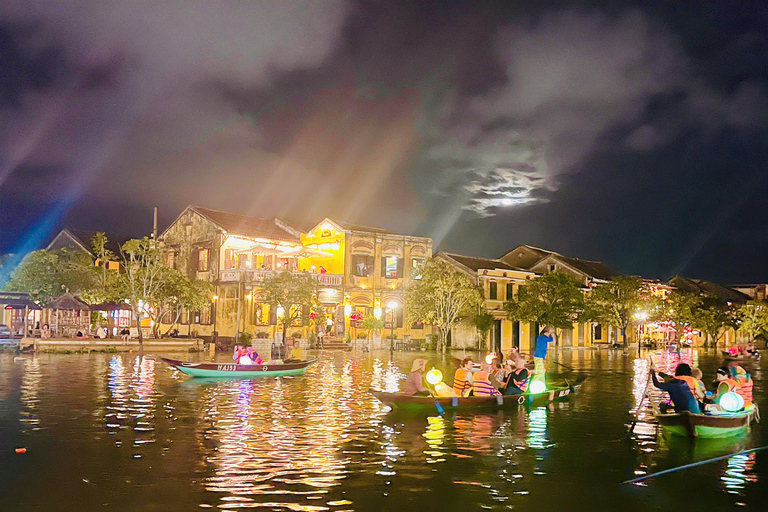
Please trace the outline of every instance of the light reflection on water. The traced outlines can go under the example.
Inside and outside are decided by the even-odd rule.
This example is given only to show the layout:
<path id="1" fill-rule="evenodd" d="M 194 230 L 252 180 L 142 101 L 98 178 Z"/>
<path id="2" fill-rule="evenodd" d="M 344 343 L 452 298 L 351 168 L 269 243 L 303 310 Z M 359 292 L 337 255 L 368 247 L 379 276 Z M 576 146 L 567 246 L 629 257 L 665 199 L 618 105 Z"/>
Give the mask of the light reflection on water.
<path id="1" fill-rule="evenodd" d="M 719 495 L 752 507 L 766 487 L 758 460 L 766 454 L 747 454 L 691 470 L 689 475 L 652 480 L 634 496 L 618 485 L 621 480 L 764 444 L 760 428 L 742 439 L 724 443 L 694 443 L 660 436 L 645 403 L 633 435 L 627 435 L 628 412 L 637 408 L 648 378 L 647 359 L 625 359 L 617 351 L 604 355 L 584 352 L 562 361 L 594 376 L 569 402 L 539 407 L 516 406 L 503 411 L 451 412 L 438 417 L 432 407 L 420 416 L 394 413 L 366 392 L 370 389 L 399 390 L 415 354 L 396 354 L 394 364 L 387 354 L 324 354 L 305 376 L 241 380 L 191 379 L 153 359 L 122 355 L 24 357 L 18 382 L 18 411 L 31 457 L 10 460 L 5 467 L 27 461 L 8 481 L 14 490 L 12 511 L 42 510 L 42 503 L 21 484 L 30 478 L 55 491 L 64 471 L 79 471 L 72 480 L 85 487 L 67 486 L 75 504 L 92 497 L 91 506 L 59 506 L 64 512 L 102 507 L 106 510 L 189 510 L 170 506 L 181 495 L 193 501 L 193 506 L 227 509 L 255 508 L 304 511 L 335 510 L 464 510 L 491 509 L 588 510 L 621 506 L 624 511 L 645 510 L 645 500 L 665 491 L 666 482 L 675 482 L 670 504 L 680 495 L 689 506 L 717 508 Z M 72 463 L 68 449 L 52 451 L 45 460 L 33 458 L 53 441 L 109 469 L 100 479 Z M 14 395 L 13 382 L 7 377 L 14 361 L 0 357 L 0 399 Z M 683 360 L 700 362 L 709 376 L 719 363 L 716 359 L 682 353 Z M 674 354 L 654 358 L 659 369 L 670 371 L 681 357 Z M 446 376 L 454 373 L 449 359 L 435 364 Z M 158 494 L 166 487 L 166 507 L 157 506 Z M 756 379 L 756 395 L 765 392 L 763 383 Z M 126 487 L 128 481 L 156 487 Z"/>

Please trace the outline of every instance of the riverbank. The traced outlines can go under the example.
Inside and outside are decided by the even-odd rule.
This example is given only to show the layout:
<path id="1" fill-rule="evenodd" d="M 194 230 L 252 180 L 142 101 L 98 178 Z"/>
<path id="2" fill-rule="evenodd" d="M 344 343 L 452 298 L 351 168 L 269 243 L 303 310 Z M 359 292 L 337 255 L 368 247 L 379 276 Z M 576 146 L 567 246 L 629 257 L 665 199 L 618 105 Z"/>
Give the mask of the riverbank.
<path id="1" fill-rule="evenodd" d="M 24 350 L 33 347 L 36 351 L 46 353 L 83 353 L 98 352 L 113 353 L 139 351 L 139 340 L 132 339 L 128 341 L 117 339 L 72 339 L 62 338 L 58 339 L 22 338 L 19 345 L 20 350 Z M 204 340 L 197 338 L 166 338 L 158 339 L 150 338 L 144 340 L 144 352 L 202 352 L 206 347 Z"/>

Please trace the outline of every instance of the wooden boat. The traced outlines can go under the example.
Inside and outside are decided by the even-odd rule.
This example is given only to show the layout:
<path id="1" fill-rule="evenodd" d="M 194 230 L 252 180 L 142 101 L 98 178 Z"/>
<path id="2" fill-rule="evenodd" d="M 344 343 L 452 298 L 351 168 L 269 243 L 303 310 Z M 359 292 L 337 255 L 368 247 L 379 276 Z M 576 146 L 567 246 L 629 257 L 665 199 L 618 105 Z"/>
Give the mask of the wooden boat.
<path id="1" fill-rule="evenodd" d="M 753 354 L 748 353 L 737 355 L 732 354 L 727 351 L 722 351 L 723 358 L 727 361 L 744 361 L 742 362 L 755 361 L 760 359 L 760 353 L 759 351 Z"/>
<path id="2" fill-rule="evenodd" d="M 534 394 L 526 393 L 519 395 L 480 396 L 458 397 L 439 397 L 406 395 L 399 393 L 389 393 L 380 391 L 370 390 L 373 395 L 382 402 L 396 409 L 415 410 L 428 408 L 435 409 L 435 399 L 445 409 L 499 408 L 538 402 L 548 402 L 568 396 L 581 386 L 582 380 L 577 383 L 551 387 L 543 392 Z"/>
<path id="3" fill-rule="evenodd" d="M 734 436 L 748 431 L 750 427 L 750 422 L 755 418 L 757 409 L 752 406 L 746 410 L 735 413 L 713 415 L 703 414 L 694 414 L 687 411 L 680 413 L 655 414 L 655 418 L 664 431 L 677 436 L 708 438 L 718 438 Z"/>
<path id="4" fill-rule="evenodd" d="M 304 361 L 289 362 L 280 364 L 242 365 L 231 363 L 209 363 L 203 362 L 199 363 L 189 362 L 161 357 L 164 362 L 193 377 L 210 377 L 243 378 L 294 375 L 300 375 L 310 366 L 315 363 L 316 359 Z"/>

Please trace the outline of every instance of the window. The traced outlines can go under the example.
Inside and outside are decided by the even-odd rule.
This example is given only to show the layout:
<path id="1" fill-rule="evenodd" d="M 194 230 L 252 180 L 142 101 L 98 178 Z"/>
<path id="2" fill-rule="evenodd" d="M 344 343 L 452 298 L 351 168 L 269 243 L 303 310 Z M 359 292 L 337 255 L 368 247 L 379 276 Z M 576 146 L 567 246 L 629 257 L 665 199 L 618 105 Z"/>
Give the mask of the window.
<path id="1" fill-rule="evenodd" d="M 402 277 L 402 259 L 395 256 L 386 256 L 382 258 L 382 276 L 386 278 L 398 278 Z"/>
<path id="2" fill-rule="evenodd" d="M 416 280 L 421 279 L 422 275 L 423 268 L 426 262 L 425 258 L 412 258 L 412 266 L 411 277 Z"/>
<path id="3" fill-rule="evenodd" d="M 602 326 L 599 324 L 595 324 L 594 329 L 594 340 L 601 340 L 602 338 Z"/>
<path id="4" fill-rule="evenodd" d="M 176 250 L 170 250 L 167 254 L 167 264 L 168 268 L 175 269 L 176 269 Z"/>
<path id="5" fill-rule="evenodd" d="M 554 264 L 548 264 L 548 271 L 550 272 L 554 272 L 556 269 L 556 265 Z"/>
<path id="6" fill-rule="evenodd" d="M 506 300 L 511 300 L 514 296 L 514 287 L 513 283 L 507 283 L 506 286 Z"/>
<path id="7" fill-rule="evenodd" d="M 302 326 L 302 306 L 299 304 L 292 304 L 289 309 L 289 315 L 291 319 L 290 326 Z"/>
<path id="8" fill-rule="evenodd" d="M 252 325 L 269 325 L 269 321 L 270 317 L 269 312 L 269 304 L 265 303 L 254 303 L 253 306 Z"/>
<path id="9" fill-rule="evenodd" d="M 228 270 L 236 268 L 236 256 L 233 249 L 225 249 L 224 254 L 224 270 Z"/>
<path id="10" fill-rule="evenodd" d="M 369 255 L 353 254 L 352 257 L 352 274 L 359 277 L 369 277 L 373 276 L 374 270 L 374 257 Z"/>
<path id="11" fill-rule="evenodd" d="M 196 323 L 203 325 L 211 325 L 211 306 L 198 312 L 196 316 Z"/>
<path id="12" fill-rule="evenodd" d="M 497 300 L 498 288 L 497 283 L 494 279 L 489 282 L 489 300 Z"/>
<path id="13" fill-rule="evenodd" d="M 201 272 L 209 271 L 209 248 L 202 248 L 198 250 L 198 263 L 197 270 Z"/>

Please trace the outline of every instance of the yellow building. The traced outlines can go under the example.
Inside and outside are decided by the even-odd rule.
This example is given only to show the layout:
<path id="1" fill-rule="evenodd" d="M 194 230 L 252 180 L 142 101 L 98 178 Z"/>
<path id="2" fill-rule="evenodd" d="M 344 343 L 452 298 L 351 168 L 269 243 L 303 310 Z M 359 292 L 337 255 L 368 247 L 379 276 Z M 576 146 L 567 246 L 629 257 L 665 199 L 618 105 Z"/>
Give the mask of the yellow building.
<path id="1" fill-rule="evenodd" d="M 482 258 L 460 255 L 441 251 L 435 255 L 436 259 L 444 260 L 466 274 L 481 289 L 486 309 L 493 317 L 493 325 L 487 339 L 480 341 L 477 330 L 467 318 L 451 331 L 451 348 L 467 348 L 485 350 L 500 350 L 505 354 L 511 347 L 517 347 L 521 352 L 530 353 L 538 333 L 537 326 L 524 322 L 508 319 L 503 306 L 505 301 L 515 296 L 519 287 L 527 281 L 536 277 L 534 272 L 518 268 L 497 259 Z"/>
<path id="2" fill-rule="evenodd" d="M 239 332 L 262 333 L 270 338 L 278 335 L 277 311 L 259 298 L 259 283 L 276 272 L 287 270 L 309 274 L 317 280 L 319 289 L 318 298 L 325 310 L 332 336 L 342 338 L 368 335 L 361 328 L 364 317 L 371 315 L 385 319 L 387 336 L 393 333 L 400 341 L 406 338 L 423 339 L 429 331 L 418 325 L 404 325 L 403 291 L 412 278 L 412 271 L 422 265 L 432 255 L 432 242 L 430 238 L 401 235 L 382 229 L 362 226 L 326 219 L 305 233 L 281 219 L 246 216 L 190 205 L 161 235 L 169 265 L 187 273 L 190 277 L 207 280 L 214 284 L 214 300 L 209 310 L 187 315 L 182 320 L 201 336 L 233 337 Z M 320 325 L 302 325 L 298 319 L 287 334 L 305 338 Z"/>

